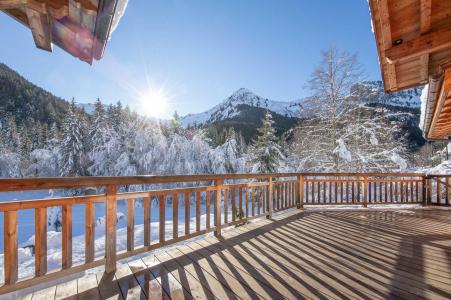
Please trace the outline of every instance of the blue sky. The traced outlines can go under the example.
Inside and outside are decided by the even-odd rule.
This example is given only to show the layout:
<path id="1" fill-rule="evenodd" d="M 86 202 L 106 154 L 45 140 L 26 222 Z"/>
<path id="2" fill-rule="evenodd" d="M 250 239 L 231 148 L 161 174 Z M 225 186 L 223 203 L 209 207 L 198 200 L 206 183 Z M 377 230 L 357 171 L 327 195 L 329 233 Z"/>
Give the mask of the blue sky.
<path id="1" fill-rule="evenodd" d="M 371 30 L 369 8 L 366 0 L 157 0 L 131 0 L 118 28 L 113 34 L 104 58 L 90 66 L 55 47 L 52 54 L 35 48 L 30 30 L 0 12 L 0 37 L 4 42 L 0 48 L 0 62 L 5 63 L 36 84 L 65 99 L 75 98 L 79 102 L 92 102 L 98 97 L 108 104 L 121 100 L 137 110 L 140 96 L 151 86 L 155 89 L 163 89 L 170 99 L 170 110 L 176 110 L 182 114 L 203 111 L 223 100 L 239 88 L 245 87 L 260 95 L 274 100 L 287 101 L 307 96 L 306 82 L 320 59 L 320 51 L 330 46 L 358 53 L 360 61 L 366 71 L 366 79 L 380 79 L 375 41 Z"/>

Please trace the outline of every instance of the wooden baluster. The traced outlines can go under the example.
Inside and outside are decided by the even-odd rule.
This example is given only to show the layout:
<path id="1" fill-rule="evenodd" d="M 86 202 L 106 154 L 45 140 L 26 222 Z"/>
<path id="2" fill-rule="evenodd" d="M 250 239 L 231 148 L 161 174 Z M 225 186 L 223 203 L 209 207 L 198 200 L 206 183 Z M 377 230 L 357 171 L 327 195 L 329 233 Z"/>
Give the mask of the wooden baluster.
<path id="1" fill-rule="evenodd" d="M 186 192 L 185 195 L 185 235 L 189 235 L 190 233 L 190 192 Z"/>
<path id="2" fill-rule="evenodd" d="M 328 203 L 331 204 L 332 202 L 332 183 L 330 180 L 328 183 L 329 192 L 328 190 Z"/>
<path id="3" fill-rule="evenodd" d="M 357 195 L 356 199 L 358 204 L 362 203 L 361 202 L 361 183 L 359 178 L 357 178 L 358 181 L 356 185 L 357 191 Z"/>
<path id="4" fill-rule="evenodd" d="M 216 187 L 215 194 L 215 211 L 214 215 L 215 219 L 215 236 L 220 238 L 221 234 L 221 196 L 222 184 L 222 180 L 216 178 L 215 183 L 215 189 Z"/>
<path id="5" fill-rule="evenodd" d="M 232 222 L 235 222 L 236 220 L 236 188 L 233 187 L 231 188 L 232 192 Z"/>
<path id="6" fill-rule="evenodd" d="M 210 196 L 211 198 L 211 191 L 207 190 L 206 193 L 206 228 L 209 229 L 210 229 L 211 225 L 210 224 L 210 215 L 211 211 L 210 206 L 211 206 L 210 202 L 211 202 Z"/>
<path id="7" fill-rule="evenodd" d="M 318 203 L 321 203 L 321 195 L 320 182 L 318 182 L 316 183 L 317 195 Z"/>
<path id="8" fill-rule="evenodd" d="M 248 219 L 249 215 L 249 188 L 247 184 L 245 187 L 245 214 L 246 220 Z"/>
<path id="9" fill-rule="evenodd" d="M 351 185 L 352 189 L 351 198 L 352 196 L 351 202 L 352 200 L 352 204 L 355 204 L 355 181 L 352 181 Z"/>
<path id="10" fill-rule="evenodd" d="M 134 200 L 136 199 L 127 199 L 127 251 L 131 251 L 134 250 Z"/>
<path id="11" fill-rule="evenodd" d="M 35 211 L 35 276 L 42 276 L 46 274 L 47 270 L 47 208 L 36 208 Z"/>
<path id="12" fill-rule="evenodd" d="M 254 192 L 254 188 L 252 185 L 250 189 L 250 193 L 251 209 L 251 215 L 254 216 L 255 216 L 255 209 Z"/>
<path id="13" fill-rule="evenodd" d="M 384 184 L 384 203 L 387 203 L 388 201 L 388 184 L 386 181 Z"/>
<path id="14" fill-rule="evenodd" d="M 144 246 L 148 247 L 151 243 L 151 225 L 150 227 L 151 221 L 151 212 L 150 197 L 144 197 L 143 200 L 144 220 Z"/>
<path id="15" fill-rule="evenodd" d="M 201 196 L 200 191 L 197 191 L 196 194 L 196 228 L 196 232 L 199 232 L 200 230 L 201 225 L 200 218 L 200 213 L 201 215 L 200 208 Z"/>
<path id="16" fill-rule="evenodd" d="M 420 202 L 419 189 L 419 183 L 417 180 L 415 183 L 415 201 L 416 203 Z"/>
<path id="17" fill-rule="evenodd" d="M 225 188 L 224 191 L 224 224 L 227 224 L 228 222 L 228 212 L 229 194 L 229 188 Z"/>
<path id="18" fill-rule="evenodd" d="M 162 246 L 165 242 L 165 209 L 166 195 L 159 195 L 159 238 L 159 242 Z"/>
<path id="19" fill-rule="evenodd" d="M 18 278 L 18 211 L 5 211 L 4 214 L 4 267 L 5 275 L 4 273 L 5 284 L 13 284 L 17 282 Z"/>
<path id="20" fill-rule="evenodd" d="M 69 269 L 72 265 L 72 204 L 67 204 L 62 207 L 62 269 Z"/>
<path id="21" fill-rule="evenodd" d="M 273 213 L 273 178 L 271 177 L 269 177 L 268 180 L 269 185 L 268 190 L 268 214 L 267 218 L 271 218 Z"/>
<path id="22" fill-rule="evenodd" d="M 410 202 L 413 202 L 413 182 L 410 182 Z"/>
<path id="23" fill-rule="evenodd" d="M 372 203 L 372 182 L 368 182 L 368 203 Z"/>
<path id="24" fill-rule="evenodd" d="M 381 182 L 379 182 L 379 203 L 382 203 L 382 197 L 383 199 L 382 194 L 382 187 L 383 183 Z"/>
<path id="25" fill-rule="evenodd" d="M 262 192 L 262 187 L 257 187 L 259 188 L 256 188 L 257 206 L 257 215 L 260 215 L 261 211 Z"/>
<path id="26" fill-rule="evenodd" d="M 401 198 L 401 203 L 404 203 L 405 201 L 405 186 L 404 182 L 400 182 L 400 186 Z"/>
<path id="27" fill-rule="evenodd" d="M 172 234 L 174 239 L 178 238 L 178 205 L 179 207 L 178 198 L 178 194 L 176 193 L 172 195 L 172 197 L 173 211 L 172 209 L 173 215 L 172 217 L 173 221 L 173 230 Z"/>
<path id="28" fill-rule="evenodd" d="M 243 218 L 243 187 L 239 187 L 238 189 L 239 193 L 239 218 L 241 222 Z"/>
<path id="29" fill-rule="evenodd" d="M 334 181 L 334 204 L 338 204 L 338 185 L 337 181 Z"/>
<path id="30" fill-rule="evenodd" d="M 299 201 L 298 208 L 303 209 L 304 203 L 304 176 L 299 176 Z"/>
<path id="31" fill-rule="evenodd" d="M 343 181 L 340 181 L 340 203 L 341 203 L 345 202 L 342 200 L 344 200 L 343 195 L 344 194 L 343 191 Z M 340 180 L 342 180 L 341 177 Z"/>
<path id="32" fill-rule="evenodd" d="M 95 252 L 94 248 L 95 234 L 95 206 L 94 202 L 88 202 L 85 207 L 85 214 L 86 218 L 85 227 L 85 262 L 88 263 L 93 261 L 94 259 Z"/>

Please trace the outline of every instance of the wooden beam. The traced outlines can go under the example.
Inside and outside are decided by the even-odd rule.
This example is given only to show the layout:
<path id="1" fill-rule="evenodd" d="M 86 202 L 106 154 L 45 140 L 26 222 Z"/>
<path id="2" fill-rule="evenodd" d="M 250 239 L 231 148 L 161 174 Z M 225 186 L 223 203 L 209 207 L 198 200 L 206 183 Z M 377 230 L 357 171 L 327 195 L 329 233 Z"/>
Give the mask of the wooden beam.
<path id="1" fill-rule="evenodd" d="M 390 49 L 386 50 L 386 55 L 387 61 L 391 64 L 395 63 L 402 60 L 406 60 L 421 56 L 422 55 L 428 54 L 448 48 L 451 48 L 451 26 L 449 26 L 436 31 L 425 34 L 396 46 L 391 47 Z"/>
<path id="2" fill-rule="evenodd" d="M 391 26 L 390 22 L 388 5 L 387 0 L 378 0 L 377 3 L 377 9 L 379 13 L 380 23 L 381 46 L 382 50 L 382 56 L 386 56 L 385 51 L 393 46 L 392 45 Z M 386 79 L 388 86 L 388 90 L 397 90 L 397 82 L 395 64 L 388 64 L 384 61 L 381 61 L 381 64 L 385 65 L 385 73 Z"/>
<path id="3" fill-rule="evenodd" d="M 1 0 L 0 3 L 0 10 L 13 9 L 20 8 L 24 6 L 27 2 L 26 0 Z"/>
<path id="4" fill-rule="evenodd" d="M 37 47 L 44 50 L 52 52 L 52 36 L 51 34 L 52 22 L 47 14 L 44 14 L 30 8 L 26 8 L 26 13 L 28 18 L 28 22 L 33 35 L 34 40 Z"/>

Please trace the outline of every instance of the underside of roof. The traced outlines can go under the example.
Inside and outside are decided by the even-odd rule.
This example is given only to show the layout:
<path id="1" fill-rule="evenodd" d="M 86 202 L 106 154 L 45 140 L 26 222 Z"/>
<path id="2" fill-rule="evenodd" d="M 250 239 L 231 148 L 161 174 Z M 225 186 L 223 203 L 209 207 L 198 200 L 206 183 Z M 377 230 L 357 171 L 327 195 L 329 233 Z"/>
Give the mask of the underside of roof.
<path id="1" fill-rule="evenodd" d="M 1 10 L 21 23 L 30 28 L 36 47 L 48 51 L 52 51 L 52 45 L 55 44 L 76 57 L 92 65 L 93 59 L 101 59 L 104 53 L 106 45 L 110 37 L 112 25 L 117 22 L 121 15 L 117 12 L 122 12 L 126 5 L 127 0 L 0 0 L 0 10 Z"/>
<path id="2" fill-rule="evenodd" d="M 429 89 L 424 120 L 424 136 L 429 139 L 447 139 L 451 134 L 451 119 L 444 109 L 447 108 L 448 91 L 446 84 L 450 75 L 447 70 L 451 61 L 451 0 L 369 0 L 374 31 L 376 39 L 384 86 L 386 92 L 392 92 L 429 83 Z"/>

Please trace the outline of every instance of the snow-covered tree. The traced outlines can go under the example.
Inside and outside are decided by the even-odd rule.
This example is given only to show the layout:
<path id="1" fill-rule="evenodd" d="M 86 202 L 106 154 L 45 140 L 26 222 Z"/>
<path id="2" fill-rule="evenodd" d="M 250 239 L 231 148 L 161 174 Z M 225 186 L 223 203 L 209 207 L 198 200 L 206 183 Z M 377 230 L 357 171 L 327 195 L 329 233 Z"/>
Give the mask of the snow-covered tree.
<path id="1" fill-rule="evenodd" d="M 309 82 L 309 85 L 313 95 L 310 100 L 309 108 L 313 116 L 321 119 L 321 126 L 325 128 L 311 128 L 313 136 L 321 135 L 322 139 L 321 145 L 315 148 L 325 150 L 331 156 L 333 164 L 333 169 L 338 171 L 339 167 L 340 154 L 342 154 L 338 149 L 342 148 L 339 131 L 338 124 L 346 111 L 353 105 L 353 98 L 349 96 L 350 89 L 360 78 L 362 74 L 360 67 L 357 60 L 357 55 L 346 52 L 342 52 L 335 48 L 330 48 L 322 52 L 322 60 L 313 73 Z"/>
<path id="2" fill-rule="evenodd" d="M 253 142 L 249 149 L 251 168 L 252 172 L 257 173 L 268 173 L 277 172 L 282 163 L 285 158 L 283 154 L 277 138 L 275 134 L 275 130 L 273 127 L 273 122 L 271 114 L 267 111 L 262 122 L 262 126 L 258 130 L 258 137 Z"/>
<path id="3" fill-rule="evenodd" d="M 84 132 L 84 122 L 77 115 L 74 102 L 73 100 L 71 107 L 63 125 L 63 135 L 61 145 L 61 159 L 60 164 L 61 168 L 60 172 L 61 176 L 81 176 L 86 174 L 84 169 L 85 165 Z"/>

